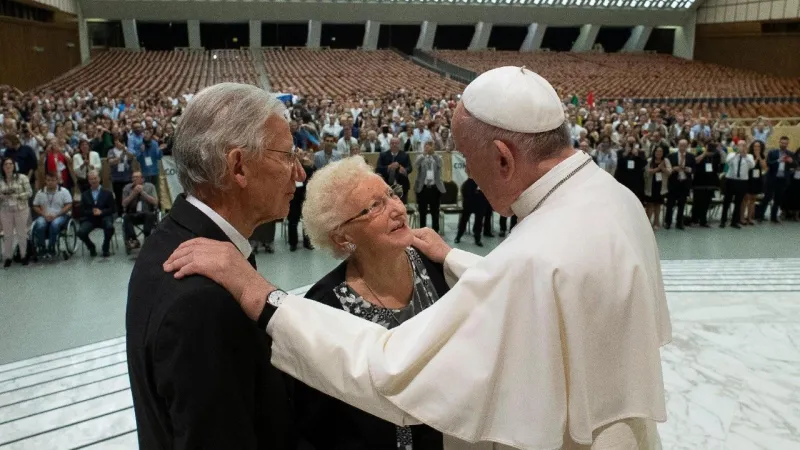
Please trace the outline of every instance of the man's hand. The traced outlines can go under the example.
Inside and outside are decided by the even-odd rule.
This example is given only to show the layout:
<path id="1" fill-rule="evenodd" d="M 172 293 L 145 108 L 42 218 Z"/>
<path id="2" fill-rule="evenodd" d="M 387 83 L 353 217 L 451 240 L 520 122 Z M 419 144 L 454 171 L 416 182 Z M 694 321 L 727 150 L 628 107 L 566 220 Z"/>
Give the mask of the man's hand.
<path id="1" fill-rule="evenodd" d="M 430 228 L 424 228 L 420 229 L 413 229 L 412 231 L 414 238 L 412 245 L 424 253 L 431 261 L 438 263 L 444 263 L 447 256 L 452 249 L 441 237 L 439 234 Z"/>
<path id="2" fill-rule="evenodd" d="M 93 215 L 96 216 L 100 216 L 102 212 L 101 211 L 101 210 L 97 208 L 93 208 Z"/>
<path id="3" fill-rule="evenodd" d="M 400 166 L 398 170 L 400 173 L 404 175 L 408 173 L 407 172 L 405 168 L 401 166 Z"/>
<path id="4" fill-rule="evenodd" d="M 136 185 L 134 188 L 134 192 L 137 193 L 137 194 L 142 192 L 143 190 L 143 185 Z"/>
<path id="5" fill-rule="evenodd" d="M 267 295 L 276 288 L 262 277 L 249 263 L 232 243 L 213 240 L 205 238 L 196 238 L 182 243 L 170 256 L 163 266 L 165 272 L 174 272 L 175 279 L 181 279 L 190 275 L 199 275 L 209 278 L 229 291 L 250 319 L 257 321 L 264 308 Z"/>
<path id="6" fill-rule="evenodd" d="M 49 215 L 45 215 L 45 218 L 46 222 L 50 223 L 51 222 L 55 219 L 55 216 L 53 215 L 47 214 Z"/>

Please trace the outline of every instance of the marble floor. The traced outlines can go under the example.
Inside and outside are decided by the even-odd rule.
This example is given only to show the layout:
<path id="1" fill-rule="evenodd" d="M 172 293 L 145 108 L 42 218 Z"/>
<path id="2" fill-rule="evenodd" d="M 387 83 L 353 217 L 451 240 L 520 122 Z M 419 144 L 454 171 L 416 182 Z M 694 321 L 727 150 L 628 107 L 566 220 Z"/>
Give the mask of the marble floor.
<path id="1" fill-rule="evenodd" d="M 796 270 L 800 263 L 798 258 L 760 259 L 665 260 L 662 264 L 673 323 L 673 342 L 662 350 L 669 420 L 659 426 L 666 450 L 747 450 L 751 449 L 788 450 L 800 449 L 800 282 Z M 23 449 L 133 449 L 137 447 L 123 336 L 45 355 L 0 365 L 0 450 Z M 301 294 L 305 287 L 294 290 Z"/>

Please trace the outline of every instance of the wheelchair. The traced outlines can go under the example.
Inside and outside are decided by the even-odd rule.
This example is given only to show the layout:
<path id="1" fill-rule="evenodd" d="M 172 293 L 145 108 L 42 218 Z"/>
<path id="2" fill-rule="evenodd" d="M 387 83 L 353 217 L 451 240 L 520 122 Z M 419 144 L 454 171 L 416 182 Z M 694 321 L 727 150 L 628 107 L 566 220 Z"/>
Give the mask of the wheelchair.
<path id="1" fill-rule="evenodd" d="M 74 255 L 78 247 L 78 222 L 70 215 L 67 221 L 61 228 L 57 239 L 55 243 L 55 251 L 56 255 L 61 255 L 64 260 L 69 260 L 72 255 Z M 33 223 L 31 223 L 28 236 L 29 252 L 33 257 L 36 262 L 41 255 L 38 255 L 38 249 L 33 236 Z M 46 239 L 48 237 L 46 232 Z"/>

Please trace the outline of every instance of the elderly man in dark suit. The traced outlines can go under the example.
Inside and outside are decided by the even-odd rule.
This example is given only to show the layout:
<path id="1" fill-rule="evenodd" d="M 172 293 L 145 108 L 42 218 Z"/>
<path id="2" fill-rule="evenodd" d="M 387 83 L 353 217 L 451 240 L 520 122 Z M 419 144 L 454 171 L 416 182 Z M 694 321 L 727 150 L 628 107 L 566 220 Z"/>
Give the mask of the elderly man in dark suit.
<path id="1" fill-rule="evenodd" d="M 434 142 L 430 140 L 424 143 L 424 154 L 419 156 L 415 163 L 414 167 L 418 175 L 415 182 L 415 190 L 420 217 L 420 228 L 426 227 L 427 216 L 429 209 L 431 214 L 432 229 L 439 233 L 439 219 L 441 195 L 446 192 L 445 187 L 441 178 L 442 172 L 443 162 L 440 156 L 436 155 L 434 151 Z"/>
<path id="2" fill-rule="evenodd" d="M 90 240 L 89 235 L 94 229 L 102 228 L 104 232 L 104 239 L 102 245 L 103 258 L 110 256 L 109 251 L 110 242 L 114 234 L 113 216 L 115 209 L 115 201 L 112 193 L 101 186 L 99 174 L 95 171 L 90 171 L 87 176 L 90 188 L 82 193 L 80 206 L 81 214 L 81 223 L 77 234 L 89 250 L 91 256 L 95 257 L 97 253 L 94 243 Z"/>
<path id="3" fill-rule="evenodd" d="M 376 169 L 376 172 L 382 176 L 386 182 L 391 186 L 397 183 L 403 188 L 402 202 L 407 204 L 407 197 L 410 186 L 409 175 L 413 170 L 411 162 L 407 153 L 401 150 L 400 145 L 400 139 L 395 137 L 390 140 L 390 150 L 387 152 L 382 152 L 379 156 Z"/>
<path id="4" fill-rule="evenodd" d="M 179 280 L 164 271 L 163 264 L 179 244 L 197 237 L 232 243 L 254 267 L 256 262 L 247 239 L 258 225 L 286 216 L 296 183 L 304 179 L 293 149 L 293 140 L 280 101 L 255 86 L 225 83 L 209 87 L 197 94 L 187 106 L 175 135 L 173 152 L 178 168 L 178 177 L 187 195 L 177 198 L 170 213 L 143 245 L 130 279 L 126 320 L 128 366 L 141 449 L 257 449 L 286 450 L 299 448 L 294 436 L 290 400 L 291 381 L 270 364 L 271 339 L 242 312 L 231 295 L 212 280 L 198 275 Z"/>

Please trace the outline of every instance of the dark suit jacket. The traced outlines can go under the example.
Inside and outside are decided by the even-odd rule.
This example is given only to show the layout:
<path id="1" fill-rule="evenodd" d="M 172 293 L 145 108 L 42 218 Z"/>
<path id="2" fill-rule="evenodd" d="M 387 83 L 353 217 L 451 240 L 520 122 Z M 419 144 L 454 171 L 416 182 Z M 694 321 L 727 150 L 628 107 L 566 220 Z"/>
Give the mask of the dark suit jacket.
<path id="1" fill-rule="evenodd" d="M 181 195 L 176 200 L 170 213 L 146 241 L 138 257 L 130 279 L 126 319 L 128 364 L 140 449 L 257 449 L 284 450 L 296 448 L 290 400 L 291 380 L 269 364 L 271 341 L 266 333 L 245 315 L 229 292 L 206 277 L 195 276 L 176 281 L 172 274 L 163 272 L 162 264 L 180 243 L 196 237 L 227 241 L 227 237 L 219 227 Z"/>
<path id="2" fill-rule="evenodd" d="M 115 203 L 112 192 L 100 187 L 100 191 L 96 203 L 93 197 L 91 189 L 84 191 L 81 195 L 81 201 L 80 205 L 81 211 L 81 219 L 86 220 L 97 219 L 99 217 L 93 215 L 93 209 L 97 208 L 101 210 L 101 214 L 99 218 L 110 216 L 115 212 Z"/>
<path id="3" fill-rule="evenodd" d="M 680 181 L 678 172 L 672 172 L 668 180 L 668 187 L 669 191 L 676 192 L 683 189 L 687 194 L 691 186 L 695 168 L 695 157 L 688 150 L 685 157 L 685 162 L 684 167 L 688 167 L 692 169 L 692 173 L 685 173 L 686 177 L 683 181 Z M 678 151 L 667 156 L 673 168 L 674 168 L 679 166 L 680 156 Z"/>
<path id="4" fill-rule="evenodd" d="M 388 183 L 389 171 L 388 167 L 392 162 L 397 162 L 404 167 L 407 173 L 404 175 L 399 172 L 396 172 L 396 178 L 398 183 L 408 187 L 409 185 L 408 177 L 413 170 L 410 158 L 407 152 L 401 151 L 394 157 L 390 151 L 380 153 L 377 164 L 376 170 Z"/>
<path id="5" fill-rule="evenodd" d="M 295 393 L 298 428 L 304 440 L 311 443 L 318 450 L 397 450 L 396 426 L 311 388 L 297 381 Z M 333 290 L 346 280 L 347 261 L 345 261 L 315 284 L 305 296 L 337 309 L 343 309 L 342 305 Z M 414 450 L 439 450 L 443 448 L 442 434 L 425 425 L 411 426 Z M 425 255 L 417 251 L 439 296 L 443 296 L 449 289 L 445 281 L 443 265 L 431 262 Z"/>
<path id="6" fill-rule="evenodd" d="M 796 166 L 797 162 L 793 158 L 794 155 L 789 151 L 783 152 L 779 149 L 773 149 L 768 152 L 766 160 L 767 160 L 768 169 L 766 175 L 767 182 L 771 183 L 776 181 L 780 162 L 784 155 L 792 156 L 791 162 L 785 164 L 784 173 L 784 179 L 789 180 L 792 176 L 790 169 Z"/>
<path id="7" fill-rule="evenodd" d="M 469 178 L 462 184 L 461 189 L 464 213 L 469 214 L 474 213 L 478 215 L 486 215 L 491 210 L 491 206 L 483 193 L 479 188 L 476 182 L 473 179 Z"/>

